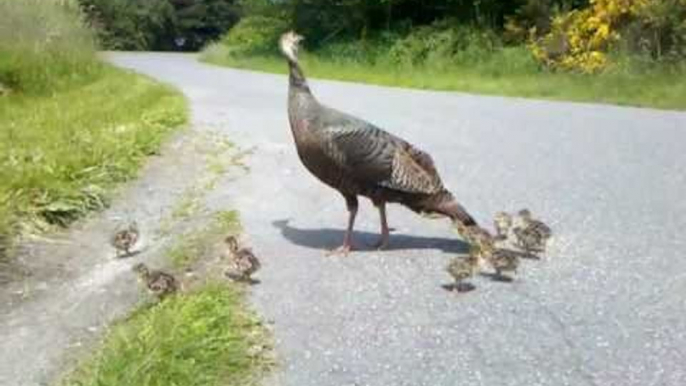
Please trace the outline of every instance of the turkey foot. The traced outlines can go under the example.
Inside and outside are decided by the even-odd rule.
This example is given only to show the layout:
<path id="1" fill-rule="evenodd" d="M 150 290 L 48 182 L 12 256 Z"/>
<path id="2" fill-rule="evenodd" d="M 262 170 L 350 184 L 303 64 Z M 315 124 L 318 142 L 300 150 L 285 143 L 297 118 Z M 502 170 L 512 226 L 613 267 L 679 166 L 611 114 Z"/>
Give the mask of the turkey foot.
<path id="1" fill-rule="evenodd" d="M 350 253 L 349 252 L 353 250 L 353 248 L 351 244 L 344 244 L 332 250 L 331 250 L 326 253 L 326 256 L 346 256 Z"/>

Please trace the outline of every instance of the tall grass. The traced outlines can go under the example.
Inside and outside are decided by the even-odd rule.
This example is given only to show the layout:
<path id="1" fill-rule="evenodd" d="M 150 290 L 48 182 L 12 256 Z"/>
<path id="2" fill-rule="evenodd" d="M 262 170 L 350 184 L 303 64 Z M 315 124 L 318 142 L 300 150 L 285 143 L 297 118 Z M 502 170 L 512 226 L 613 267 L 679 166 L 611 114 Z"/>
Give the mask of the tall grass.
<path id="1" fill-rule="evenodd" d="M 13 237 L 23 230 L 30 232 L 40 230 L 51 224 L 66 225 L 88 212 L 106 206 L 112 185 L 135 175 L 145 156 L 156 152 L 164 136 L 185 119 L 184 100 L 174 90 L 145 78 L 113 68 L 99 61 L 92 33 L 83 23 L 81 14 L 74 1 L 42 0 L 0 0 L 0 82 L 7 91 L 0 98 L 0 258 L 7 254 Z"/>
<path id="2" fill-rule="evenodd" d="M 0 14 L 3 18 L 0 27 L 0 82 L 14 91 L 33 93 L 50 91 L 75 81 L 92 79 L 102 68 L 96 57 L 96 45 L 94 36 L 82 21 L 82 15 L 75 0 L 0 0 Z"/>
<path id="3" fill-rule="evenodd" d="M 221 284 L 210 284 L 191 293 L 174 296 L 148 309 L 141 309 L 129 318 L 113 326 L 95 357 L 87 361 L 62 384 L 66 386 L 165 386 L 169 385 L 190 386 L 223 385 L 245 386 L 258 383 L 250 373 L 256 368 L 266 366 L 262 359 L 250 353 L 251 348 L 262 343 L 264 333 L 258 320 L 248 312 L 244 311 L 240 294 L 234 287 Z"/>
<path id="4" fill-rule="evenodd" d="M 676 66 L 652 62 L 647 64 L 626 55 L 616 62 L 622 63 L 603 73 L 594 75 L 554 72 L 541 68 L 526 46 L 505 46 L 494 32 L 477 30 L 454 23 L 441 22 L 429 27 L 421 27 L 406 36 L 382 36 L 364 41 L 331 42 L 314 50 L 300 55 L 306 75 L 321 78 L 365 82 L 384 85 L 428 89 L 464 91 L 485 94 L 619 104 L 674 109 L 686 109 L 686 66 Z M 276 52 L 276 43 L 273 51 L 268 53 L 255 53 L 243 45 L 237 49 L 232 34 L 246 35 L 239 24 L 220 42 L 206 47 L 201 56 L 202 61 L 239 68 L 281 73 L 287 71 L 284 61 Z"/>

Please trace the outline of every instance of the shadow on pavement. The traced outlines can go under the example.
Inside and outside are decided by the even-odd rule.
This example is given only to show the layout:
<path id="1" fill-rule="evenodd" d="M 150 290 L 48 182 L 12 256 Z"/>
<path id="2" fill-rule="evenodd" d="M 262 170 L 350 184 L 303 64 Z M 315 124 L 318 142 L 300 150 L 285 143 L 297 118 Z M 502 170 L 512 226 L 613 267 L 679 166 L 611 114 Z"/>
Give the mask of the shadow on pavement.
<path id="1" fill-rule="evenodd" d="M 288 219 L 272 221 L 273 226 L 279 229 L 282 235 L 293 244 L 315 249 L 331 249 L 339 245 L 342 241 L 344 233 L 342 229 L 321 228 L 307 229 L 290 226 Z M 463 254 L 468 252 L 468 244 L 456 238 L 423 237 L 391 233 L 390 244 L 387 250 L 422 249 L 437 249 L 447 253 Z M 365 251 L 376 250 L 373 246 L 380 236 L 376 233 L 355 231 L 353 238 L 356 250 Z"/>

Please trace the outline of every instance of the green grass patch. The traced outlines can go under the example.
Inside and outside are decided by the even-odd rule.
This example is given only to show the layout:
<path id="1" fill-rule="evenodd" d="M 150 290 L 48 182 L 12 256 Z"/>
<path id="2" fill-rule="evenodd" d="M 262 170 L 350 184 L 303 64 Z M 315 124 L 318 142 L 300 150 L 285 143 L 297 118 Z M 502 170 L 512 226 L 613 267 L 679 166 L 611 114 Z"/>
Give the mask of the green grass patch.
<path id="1" fill-rule="evenodd" d="M 255 383 L 254 371 L 264 365 L 264 361 L 251 349 L 256 345 L 260 345 L 264 339 L 263 328 L 257 318 L 245 310 L 240 291 L 233 286 L 215 283 L 206 285 L 190 293 L 174 296 L 152 307 L 139 309 L 125 320 L 114 325 L 107 334 L 101 349 L 92 359 L 86 362 L 64 382 L 64 386 L 118 386 L 125 385 L 148 386 L 162 386 L 173 385 L 182 386 L 239 385 L 243 386 Z"/>
<path id="2" fill-rule="evenodd" d="M 359 59 L 352 55 L 337 55 L 330 49 L 323 53 L 302 54 L 302 65 L 306 75 L 315 78 L 342 80 L 411 88 L 468 92 L 482 94 L 586 102 L 594 102 L 671 109 L 686 109 L 686 70 L 656 66 L 649 69 L 623 69 L 595 75 L 586 75 L 566 73 L 555 73 L 539 69 L 524 47 L 505 47 L 480 60 L 446 61 L 435 59 L 418 65 L 393 63 L 389 60 L 371 60 Z M 273 55 L 259 55 L 237 54 L 224 44 L 218 43 L 206 47 L 200 58 L 205 62 L 237 68 L 276 73 L 287 73 L 287 67 L 283 58 Z"/>
<path id="3" fill-rule="evenodd" d="M 99 76 L 102 66 L 96 57 L 97 48 L 94 34 L 84 22 L 78 1 L 74 0 L 45 1 L 41 0 L 0 0 L 0 14 L 2 18 L 0 25 L 0 85 L 14 92 L 34 93 L 50 93 L 78 82 L 88 82 Z"/>
<path id="4" fill-rule="evenodd" d="M 241 229 L 239 213 L 234 210 L 232 211 L 222 211 L 215 213 L 212 220 L 204 229 L 181 236 L 177 242 L 168 249 L 167 255 L 175 268 L 180 269 L 188 267 L 200 258 L 207 255 L 216 248 L 216 240 L 222 240 L 225 235 L 239 233 Z"/>
<path id="5" fill-rule="evenodd" d="M 64 226 L 92 210 L 101 209 L 107 205 L 112 187 L 135 176 L 145 157 L 158 152 L 162 142 L 174 128 L 185 122 L 187 115 L 184 98 L 172 88 L 132 73 L 102 65 L 97 77 L 87 82 L 76 82 L 50 93 L 15 93 L 0 99 L 0 211 L 0 244 L 6 245 L 11 236 L 22 230 L 32 232 L 53 224 Z"/>

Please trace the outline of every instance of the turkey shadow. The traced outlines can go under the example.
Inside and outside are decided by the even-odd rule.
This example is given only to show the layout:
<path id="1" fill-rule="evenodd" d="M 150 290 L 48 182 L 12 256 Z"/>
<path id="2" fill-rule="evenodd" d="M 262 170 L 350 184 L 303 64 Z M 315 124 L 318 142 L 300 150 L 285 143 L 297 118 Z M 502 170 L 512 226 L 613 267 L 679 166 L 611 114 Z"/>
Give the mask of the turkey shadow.
<path id="1" fill-rule="evenodd" d="M 272 221 L 272 225 L 280 230 L 281 234 L 292 243 L 297 245 L 315 249 L 329 250 L 341 245 L 345 231 L 341 229 L 323 228 L 307 229 L 290 226 L 288 219 Z M 412 249 L 438 249 L 445 253 L 463 254 L 468 252 L 468 244 L 456 238 L 426 237 L 391 233 L 389 245 L 385 251 Z M 376 251 L 374 245 L 378 240 L 380 234 L 371 232 L 355 231 L 353 235 L 354 246 L 356 251 Z"/>

